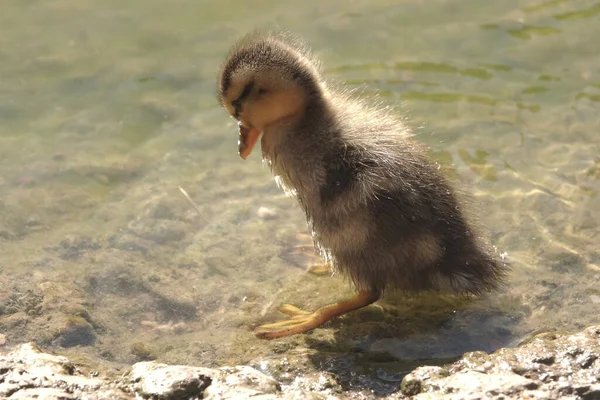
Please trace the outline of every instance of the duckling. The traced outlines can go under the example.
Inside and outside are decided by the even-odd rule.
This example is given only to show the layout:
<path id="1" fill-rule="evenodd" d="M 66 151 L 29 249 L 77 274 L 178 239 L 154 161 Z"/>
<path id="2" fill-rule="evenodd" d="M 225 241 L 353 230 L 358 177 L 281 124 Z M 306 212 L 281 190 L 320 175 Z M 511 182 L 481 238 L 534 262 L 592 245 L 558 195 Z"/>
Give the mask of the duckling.
<path id="1" fill-rule="evenodd" d="M 303 44 L 284 33 L 251 33 L 239 41 L 233 48 L 220 69 L 217 84 L 217 95 L 220 103 L 239 124 L 239 155 L 246 160 L 260 138 L 263 161 L 269 165 L 277 183 L 294 196 L 304 212 L 316 249 L 335 269 L 351 279 L 358 291 L 353 297 L 308 312 L 286 303 L 280 309 L 289 319 L 258 327 L 256 334 L 259 338 L 270 339 L 306 332 L 332 319 L 376 302 L 386 290 L 419 291 L 429 290 L 478 295 L 498 288 L 509 267 L 480 238 L 468 220 L 454 189 L 435 163 L 427 157 L 427 148 L 416 140 L 405 124 L 384 108 L 368 105 L 342 90 L 333 90 L 322 77 L 318 63 Z"/>

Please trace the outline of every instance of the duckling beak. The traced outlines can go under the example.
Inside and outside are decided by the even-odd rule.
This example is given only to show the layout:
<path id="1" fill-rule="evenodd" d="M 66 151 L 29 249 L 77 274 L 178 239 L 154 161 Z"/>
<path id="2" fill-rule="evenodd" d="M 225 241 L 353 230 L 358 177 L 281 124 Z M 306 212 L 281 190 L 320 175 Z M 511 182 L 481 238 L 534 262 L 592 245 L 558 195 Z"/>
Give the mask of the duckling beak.
<path id="1" fill-rule="evenodd" d="M 250 128 L 243 126 L 241 122 L 238 123 L 239 129 L 239 138 L 238 143 L 239 153 L 242 159 L 246 159 L 251 153 L 253 148 L 258 140 L 260 136 L 261 132 L 255 128 Z"/>

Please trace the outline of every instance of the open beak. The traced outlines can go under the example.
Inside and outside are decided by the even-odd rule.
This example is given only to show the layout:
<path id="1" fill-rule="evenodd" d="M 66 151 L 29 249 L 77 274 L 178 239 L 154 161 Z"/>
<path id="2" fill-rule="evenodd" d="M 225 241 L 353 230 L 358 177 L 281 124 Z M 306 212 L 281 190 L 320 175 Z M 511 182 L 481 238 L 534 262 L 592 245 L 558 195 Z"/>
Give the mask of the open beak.
<path id="1" fill-rule="evenodd" d="M 248 128 L 243 126 L 241 122 L 238 122 L 239 130 L 239 138 L 238 142 L 239 152 L 241 158 L 246 159 L 251 153 L 253 148 L 258 140 L 260 136 L 260 131 L 255 128 Z"/>

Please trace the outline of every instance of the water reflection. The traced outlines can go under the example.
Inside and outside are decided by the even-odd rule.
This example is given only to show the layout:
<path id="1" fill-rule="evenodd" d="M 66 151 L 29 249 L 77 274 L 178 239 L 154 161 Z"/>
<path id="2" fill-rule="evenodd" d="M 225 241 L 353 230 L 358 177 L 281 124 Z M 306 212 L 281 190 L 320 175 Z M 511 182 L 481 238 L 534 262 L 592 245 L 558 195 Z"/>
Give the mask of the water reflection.
<path id="1" fill-rule="evenodd" d="M 492 106 L 496 105 L 497 100 L 483 95 L 475 95 L 459 93 L 426 93 L 410 91 L 401 94 L 401 97 L 406 100 L 422 100 L 436 102 L 443 102 L 447 103 L 458 102 L 469 102 Z"/>
<path id="2" fill-rule="evenodd" d="M 600 15 L 600 3 L 598 3 L 586 9 L 578 10 L 554 15 L 555 20 L 575 20 L 591 18 L 595 16 Z"/>
<path id="3" fill-rule="evenodd" d="M 397 62 L 392 64 L 378 63 L 373 63 L 357 65 L 346 65 L 334 68 L 327 68 L 324 72 L 331 73 L 342 73 L 348 71 L 374 70 L 375 69 L 411 71 L 454 74 L 458 74 L 486 80 L 492 78 L 493 74 L 483 69 L 475 68 L 466 68 L 462 69 L 448 64 L 428 62 Z M 492 69 L 502 69 L 502 66 L 492 66 Z"/>
<path id="4" fill-rule="evenodd" d="M 531 13 L 543 10 L 547 8 L 552 8 L 552 7 L 560 5 L 564 3 L 568 3 L 573 1 L 575 0 L 549 0 L 551 1 L 542 2 L 538 4 L 531 6 L 525 7 L 524 6 L 523 11 L 530 13 Z"/>
<path id="5" fill-rule="evenodd" d="M 508 29 L 506 32 L 513 36 L 520 39 L 530 39 L 537 35 L 542 36 L 546 36 L 560 33 L 561 30 L 553 27 L 545 26 L 524 26 L 518 29 Z"/>

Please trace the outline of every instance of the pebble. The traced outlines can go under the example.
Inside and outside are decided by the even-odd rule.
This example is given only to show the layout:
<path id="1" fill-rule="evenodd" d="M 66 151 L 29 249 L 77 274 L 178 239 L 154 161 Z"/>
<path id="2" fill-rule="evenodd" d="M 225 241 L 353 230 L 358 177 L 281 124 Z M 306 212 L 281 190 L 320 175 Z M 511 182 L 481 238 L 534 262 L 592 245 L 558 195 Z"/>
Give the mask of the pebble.
<path id="1" fill-rule="evenodd" d="M 270 208 L 264 207 L 260 207 L 257 212 L 258 217 L 264 220 L 266 220 L 273 219 L 277 217 L 277 214 L 275 210 Z"/>

